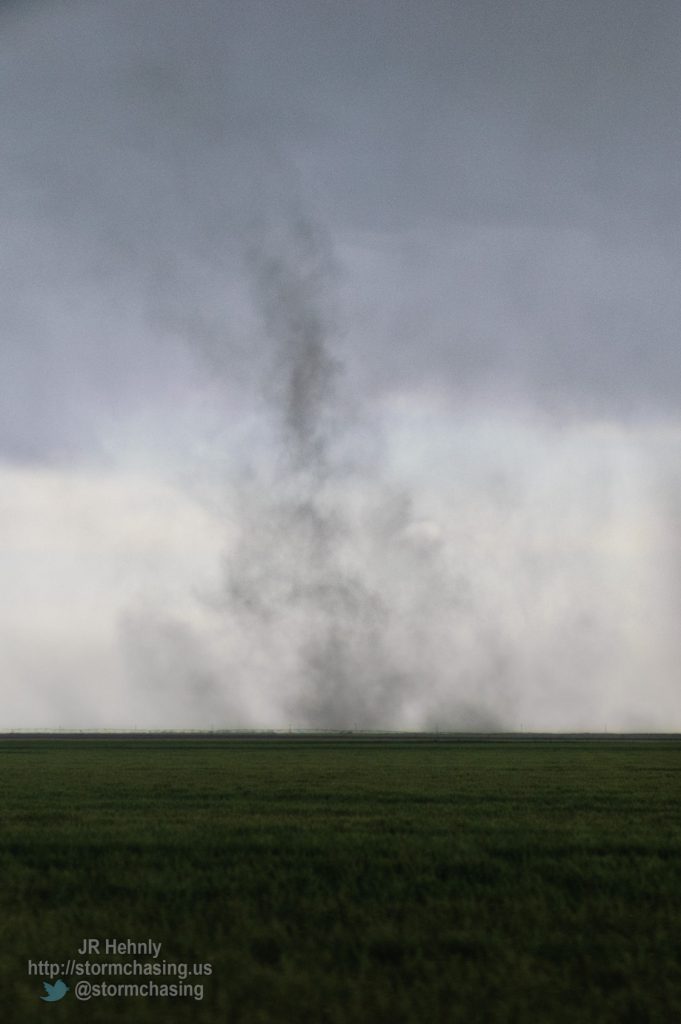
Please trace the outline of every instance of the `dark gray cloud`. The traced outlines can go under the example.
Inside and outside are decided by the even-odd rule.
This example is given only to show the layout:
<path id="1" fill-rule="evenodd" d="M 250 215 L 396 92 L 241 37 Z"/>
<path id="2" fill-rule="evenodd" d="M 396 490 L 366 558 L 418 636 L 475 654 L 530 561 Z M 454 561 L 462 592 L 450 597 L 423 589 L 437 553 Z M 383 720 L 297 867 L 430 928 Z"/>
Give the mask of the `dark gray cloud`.
<path id="1" fill-rule="evenodd" d="M 173 344 L 186 341 L 243 380 L 263 343 L 248 338 L 243 258 L 253 217 L 275 197 L 303 197 L 330 232 L 346 282 L 347 358 L 363 367 L 358 378 L 369 391 L 436 378 L 456 395 L 508 398 L 575 415 L 676 414 L 681 376 L 677 250 L 681 142 L 675 129 L 681 73 L 677 59 L 681 14 L 677 3 L 413 3 L 233 3 L 127 2 L 9 5 L 3 34 L 0 115 L 2 130 L 3 403 L 0 413 L 4 452 L 17 457 L 97 448 L 100 408 L 115 416 L 164 389 L 158 358 L 174 365 Z M 358 245 L 371 255 L 371 276 L 354 256 Z"/>

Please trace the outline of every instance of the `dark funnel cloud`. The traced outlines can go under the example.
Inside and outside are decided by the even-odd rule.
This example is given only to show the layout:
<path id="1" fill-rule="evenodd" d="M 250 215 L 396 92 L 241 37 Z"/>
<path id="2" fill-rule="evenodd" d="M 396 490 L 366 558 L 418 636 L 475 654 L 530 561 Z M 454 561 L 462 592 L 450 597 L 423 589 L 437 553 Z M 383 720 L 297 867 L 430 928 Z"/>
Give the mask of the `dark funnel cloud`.
<path id="1" fill-rule="evenodd" d="M 251 648 L 271 651 L 272 695 L 287 720 L 299 726 L 322 728 L 422 727 L 501 728 L 510 706 L 512 688 L 508 675 L 498 670 L 500 641 L 489 635 L 482 659 L 489 669 L 480 677 L 461 647 L 460 630 L 470 630 L 474 618 L 463 573 L 447 564 L 436 524 L 421 521 L 415 511 L 418 499 L 406 486 L 384 479 L 379 439 L 374 437 L 372 460 L 353 449 L 362 415 L 346 398 L 348 383 L 341 354 L 342 340 L 334 311 L 335 263 L 327 233 L 294 203 L 274 215 L 249 258 L 255 303 L 273 343 L 268 396 L 273 442 L 269 469 L 240 494 L 239 537 L 226 565 L 226 615 L 248 635 Z"/>
<path id="2" fill-rule="evenodd" d="M 312 480 L 322 479 L 329 466 L 334 414 L 338 411 L 339 383 L 342 366 L 331 350 L 332 319 L 328 311 L 333 270 L 329 239 L 304 216 L 299 215 L 288 223 L 279 224 L 279 237 L 264 237 L 260 250 L 252 250 L 250 260 L 255 282 L 257 304 L 262 309 L 264 325 L 275 346 L 275 358 L 269 390 L 279 417 L 285 455 L 292 470 L 297 470 Z"/>
<path id="3" fill-rule="evenodd" d="M 387 647 L 384 626 L 392 610 L 367 578 L 347 560 L 356 542 L 343 491 L 362 480 L 337 462 L 337 449 L 345 427 L 342 406 L 343 366 L 334 348 L 330 307 L 333 288 L 333 261 L 327 236 L 310 218 L 294 212 L 261 237 L 259 248 L 251 250 L 249 261 L 254 280 L 255 300 L 273 344 L 272 379 L 265 386 L 271 405 L 275 442 L 273 468 L 266 497 L 258 493 L 244 513 L 237 549 L 227 563 L 227 612 L 240 618 L 257 644 L 262 644 L 267 634 L 283 634 L 293 660 L 293 691 L 284 697 L 283 705 L 292 722 L 309 727 L 344 728 L 398 723 L 405 683 Z"/>

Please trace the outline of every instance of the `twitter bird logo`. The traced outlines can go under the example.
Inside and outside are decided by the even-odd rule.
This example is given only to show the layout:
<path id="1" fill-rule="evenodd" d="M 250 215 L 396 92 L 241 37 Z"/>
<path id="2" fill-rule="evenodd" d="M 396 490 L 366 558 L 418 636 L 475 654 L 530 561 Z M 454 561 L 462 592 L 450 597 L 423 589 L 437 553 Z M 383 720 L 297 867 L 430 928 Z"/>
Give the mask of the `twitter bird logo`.
<path id="1" fill-rule="evenodd" d="M 47 994 L 39 998 L 45 1001 L 57 1001 L 63 998 L 64 996 L 69 990 L 68 986 L 60 979 L 54 985 L 46 981 L 43 984 Z"/>

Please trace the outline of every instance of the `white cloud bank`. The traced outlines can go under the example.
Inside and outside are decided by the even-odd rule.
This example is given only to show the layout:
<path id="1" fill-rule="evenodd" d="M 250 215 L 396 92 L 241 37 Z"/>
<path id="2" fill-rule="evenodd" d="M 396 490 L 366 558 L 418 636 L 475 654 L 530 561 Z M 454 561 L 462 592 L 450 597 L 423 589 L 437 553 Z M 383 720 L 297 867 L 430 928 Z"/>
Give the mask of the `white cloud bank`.
<path id="1" fill-rule="evenodd" d="M 0 668 L 3 728 L 110 727 L 130 728 L 340 726 L 344 727 L 665 730 L 681 729 L 681 702 L 676 684 L 678 645 L 674 615 L 678 549 L 654 471 L 681 449 L 681 437 L 671 428 L 628 429 L 599 424 L 558 429 L 509 417 L 455 417 L 432 395 L 402 392 L 385 400 L 382 411 L 387 456 L 381 475 L 332 479 L 319 498 L 327 523 L 343 520 L 331 554 L 317 576 L 314 559 L 300 568 L 301 534 L 266 533 L 273 516 L 267 471 L 224 488 L 221 502 L 207 502 L 172 475 L 112 466 L 105 470 L 1 467 Z M 320 587 L 343 577 L 360 610 L 337 612 L 342 639 L 330 629 L 330 616 L 295 598 L 296 586 Z M 262 595 L 264 614 L 245 612 L 228 597 L 230 572 L 273 591 Z"/>

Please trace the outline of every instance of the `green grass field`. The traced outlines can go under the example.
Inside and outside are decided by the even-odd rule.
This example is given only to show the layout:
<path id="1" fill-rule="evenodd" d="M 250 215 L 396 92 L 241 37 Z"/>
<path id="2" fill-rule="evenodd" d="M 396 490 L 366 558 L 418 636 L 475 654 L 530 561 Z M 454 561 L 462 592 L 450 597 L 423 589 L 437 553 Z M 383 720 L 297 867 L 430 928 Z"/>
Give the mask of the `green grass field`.
<path id="1" fill-rule="evenodd" d="M 14 740 L 0 743 L 2 1019 L 6 1021 L 147 1021 L 240 1024 L 430 1024 L 434 1022 L 671 1024 L 681 1018 L 681 741 L 651 742 L 604 741 L 424 742 L 337 740 Z M 65 962 L 87 937 L 160 941 L 160 959 L 213 964 L 213 976 L 187 979 L 204 985 L 204 999 L 96 999 L 78 1004 L 73 991 L 51 1006 L 40 1001 L 42 978 L 27 976 L 27 960 Z M 115 983 L 150 979 L 91 978 Z"/>

